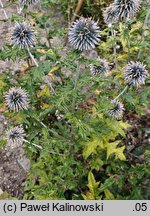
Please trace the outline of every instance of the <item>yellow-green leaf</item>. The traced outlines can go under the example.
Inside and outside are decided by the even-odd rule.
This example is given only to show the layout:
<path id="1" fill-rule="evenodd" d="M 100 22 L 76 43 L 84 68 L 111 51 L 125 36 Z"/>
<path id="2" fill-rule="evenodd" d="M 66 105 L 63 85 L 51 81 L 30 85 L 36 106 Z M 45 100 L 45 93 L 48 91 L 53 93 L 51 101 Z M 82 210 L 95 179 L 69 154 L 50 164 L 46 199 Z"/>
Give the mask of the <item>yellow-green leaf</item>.
<path id="1" fill-rule="evenodd" d="M 107 189 L 105 189 L 104 192 L 105 196 L 105 200 L 114 200 L 115 199 L 113 194 Z"/>
<path id="2" fill-rule="evenodd" d="M 104 147 L 103 140 L 97 139 L 99 138 L 95 138 L 94 140 L 87 143 L 85 145 L 83 152 L 83 156 L 86 160 L 91 154 L 96 152 L 96 148 L 99 147 L 102 149 L 104 149 Z"/>

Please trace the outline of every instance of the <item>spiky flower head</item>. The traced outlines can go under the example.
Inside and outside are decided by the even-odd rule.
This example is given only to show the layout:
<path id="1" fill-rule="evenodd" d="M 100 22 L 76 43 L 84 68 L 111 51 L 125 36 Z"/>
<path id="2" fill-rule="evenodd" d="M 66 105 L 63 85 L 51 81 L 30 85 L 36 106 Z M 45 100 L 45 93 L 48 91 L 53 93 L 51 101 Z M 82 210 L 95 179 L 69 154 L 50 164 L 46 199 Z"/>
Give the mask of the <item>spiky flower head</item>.
<path id="1" fill-rule="evenodd" d="M 103 13 L 103 15 L 104 21 L 107 25 L 112 24 L 119 22 L 119 12 L 117 7 L 116 7 L 114 3 L 113 3 L 108 7 L 107 7 Z"/>
<path id="2" fill-rule="evenodd" d="M 12 34 L 11 38 L 12 44 L 17 45 L 21 48 L 29 48 L 34 46 L 35 38 L 35 36 L 33 30 L 25 23 L 16 23 L 16 24 L 12 32 Z"/>
<path id="3" fill-rule="evenodd" d="M 22 87 L 16 88 L 17 87 L 12 87 L 9 91 L 5 93 L 4 98 L 5 96 L 5 102 L 7 106 L 11 111 L 15 111 L 17 112 L 21 110 L 28 109 L 29 105 L 29 101 L 27 92 L 24 90 L 20 88 Z"/>
<path id="4" fill-rule="evenodd" d="M 20 0 L 20 4 L 24 5 L 37 4 L 38 2 L 38 0 Z"/>
<path id="5" fill-rule="evenodd" d="M 132 18 L 133 18 L 138 11 L 140 6 L 140 0 L 115 0 L 114 3 L 116 10 L 119 14 L 118 14 L 121 20 L 123 19 Z"/>
<path id="6" fill-rule="evenodd" d="M 102 59 L 98 58 L 97 64 L 90 64 L 90 69 L 91 75 L 95 75 L 102 76 L 106 74 L 110 69 L 109 64 L 105 59 Z"/>
<path id="7" fill-rule="evenodd" d="M 12 148 L 16 148 L 22 146 L 23 143 L 26 135 L 22 126 L 17 126 L 11 129 L 7 132 L 7 138 L 6 136 L 7 141 L 7 145 L 11 148 L 14 149 Z"/>
<path id="8" fill-rule="evenodd" d="M 97 22 L 95 22 L 90 18 L 80 18 L 80 19 L 75 21 L 72 25 L 69 30 L 69 36 L 68 38 L 70 43 L 74 48 L 79 50 L 81 51 L 85 50 L 89 50 L 94 49 L 96 45 L 100 42 L 100 29 L 97 24 Z"/>
<path id="9" fill-rule="evenodd" d="M 145 84 L 145 80 L 148 76 L 148 72 L 145 67 L 147 67 L 142 63 L 138 62 L 134 62 L 132 61 L 127 64 L 126 69 L 124 73 L 125 80 L 129 83 L 128 84 L 136 87 L 140 87 L 143 84 Z"/>
<path id="10" fill-rule="evenodd" d="M 111 118 L 118 119 L 122 118 L 124 110 L 125 110 L 123 104 L 118 100 L 113 100 L 111 101 L 112 105 L 112 108 L 107 111 L 107 113 Z"/>

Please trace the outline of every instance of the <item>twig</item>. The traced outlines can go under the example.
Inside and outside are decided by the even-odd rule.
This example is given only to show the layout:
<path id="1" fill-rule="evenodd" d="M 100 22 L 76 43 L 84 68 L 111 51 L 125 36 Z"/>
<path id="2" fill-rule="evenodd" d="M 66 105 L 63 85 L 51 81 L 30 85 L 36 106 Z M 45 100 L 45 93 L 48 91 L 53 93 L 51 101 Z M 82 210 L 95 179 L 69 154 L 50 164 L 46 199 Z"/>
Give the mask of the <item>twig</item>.
<path id="1" fill-rule="evenodd" d="M 74 21 L 76 17 L 80 11 L 83 4 L 84 0 L 78 0 L 78 2 L 73 16 L 71 20 L 71 22 L 75 22 Z"/>
<path id="2" fill-rule="evenodd" d="M 8 19 L 8 16 L 4 8 L 2 1 L 0 0 L 0 4 L 2 8 L 2 10 L 4 14 L 6 19 Z"/>

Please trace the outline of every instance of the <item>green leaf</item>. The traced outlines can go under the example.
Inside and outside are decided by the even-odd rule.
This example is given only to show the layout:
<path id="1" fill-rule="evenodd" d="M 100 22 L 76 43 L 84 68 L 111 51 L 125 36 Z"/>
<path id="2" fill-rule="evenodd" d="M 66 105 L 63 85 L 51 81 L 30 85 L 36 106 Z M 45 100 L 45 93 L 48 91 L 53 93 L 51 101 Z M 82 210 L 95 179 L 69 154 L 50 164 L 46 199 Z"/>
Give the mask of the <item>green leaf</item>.
<path id="1" fill-rule="evenodd" d="M 105 189 L 104 192 L 105 196 L 105 200 L 114 200 L 115 199 L 113 194 L 107 189 Z"/>
<path id="2" fill-rule="evenodd" d="M 96 148 L 99 147 L 101 148 L 99 149 L 104 149 L 104 147 L 103 140 L 101 140 L 98 138 L 94 138 L 94 140 L 89 142 L 85 144 L 85 147 L 83 151 L 83 156 L 86 160 L 92 153 L 96 153 Z"/>

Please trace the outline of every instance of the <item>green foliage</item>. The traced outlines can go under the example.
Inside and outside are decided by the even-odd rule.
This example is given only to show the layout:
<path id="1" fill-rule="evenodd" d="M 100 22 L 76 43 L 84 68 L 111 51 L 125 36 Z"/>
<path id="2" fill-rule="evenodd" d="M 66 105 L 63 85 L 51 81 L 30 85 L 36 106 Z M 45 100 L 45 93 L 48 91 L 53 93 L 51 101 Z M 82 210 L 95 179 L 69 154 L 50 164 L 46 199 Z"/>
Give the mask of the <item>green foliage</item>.
<path id="1" fill-rule="evenodd" d="M 115 39 L 111 36 L 111 30 L 108 26 L 101 32 L 102 40 L 98 50 L 99 55 L 112 63 L 114 59 L 113 52 L 113 48 L 115 43 L 121 46 L 117 54 L 117 68 L 113 67 L 107 76 L 97 77 L 91 77 L 89 67 L 90 63 L 95 63 L 95 59 L 90 59 L 75 50 L 68 49 L 64 55 L 62 46 L 58 47 L 47 47 L 47 45 L 41 45 L 39 41 L 32 51 L 33 55 L 40 61 L 41 57 L 44 57 L 44 61 L 37 67 L 26 68 L 29 70 L 21 70 L 19 76 L 14 75 L 10 72 L 4 72 L 0 78 L 0 106 L 6 109 L 3 98 L 3 93 L 13 86 L 21 86 L 28 92 L 30 99 L 30 109 L 16 114 L 6 111 L 5 116 L 11 119 L 12 125 L 17 125 L 22 124 L 27 135 L 28 143 L 24 144 L 27 155 L 31 161 L 32 166 L 26 180 L 24 199 L 83 199 L 87 200 L 100 199 L 148 199 L 150 196 L 150 191 L 143 189 L 149 187 L 149 181 L 148 183 L 150 160 L 149 161 L 150 151 L 147 147 L 142 146 L 142 153 L 135 152 L 136 157 L 142 154 L 146 155 L 144 164 L 130 162 L 128 159 L 130 153 L 122 141 L 126 138 L 126 131 L 132 127 L 125 118 L 121 120 L 112 119 L 107 115 L 107 111 L 111 106 L 110 101 L 118 95 L 123 89 L 126 84 L 123 78 L 122 68 L 124 68 L 129 59 L 136 60 L 139 49 L 142 49 L 142 53 L 141 60 L 148 64 L 149 58 L 147 51 L 149 47 L 149 33 L 147 33 L 144 43 L 136 39 L 141 37 L 142 26 L 144 17 L 139 20 L 128 23 L 130 27 L 128 32 L 124 23 L 114 27 L 117 32 Z M 126 113 L 133 111 L 139 114 L 144 114 L 145 110 L 147 111 L 148 99 L 150 95 L 147 84 L 141 89 L 130 88 L 122 97 L 126 109 Z M 0 58 L 3 60 L 10 59 L 14 60 L 18 58 L 26 61 L 29 57 L 27 52 L 11 46 L 7 44 L 0 52 Z M 108 1 L 90 1 L 86 0 L 82 13 L 88 10 L 91 15 L 96 5 L 105 7 Z M 36 25 L 40 28 L 44 29 L 45 23 L 49 15 L 41 14 L 31 13 L 32 18 L 35 19 Z M 60 37 L 66 35 L 67 29 L 62 28 L 49 33 L 48 39 L 55 35 Z M 58 5 L 60 1 L 43 1 L 41 6 L 45 9 L 49 6 Z M 68 1 L 61 1 L 63 9 L 68 7 Z M 128 53 L 127 44 L 130 37 L 130 53 Z M 14 16 L 13 20 L 19 20 L 18 16 Z M 88 9 L 92 3 L 91 11 Z M 49 82 L 44 82 L 46 77 Z M 4 145 L 2 140 L 0 146 Z M 142 8 L 145 14 L 145 7 Z"/>

